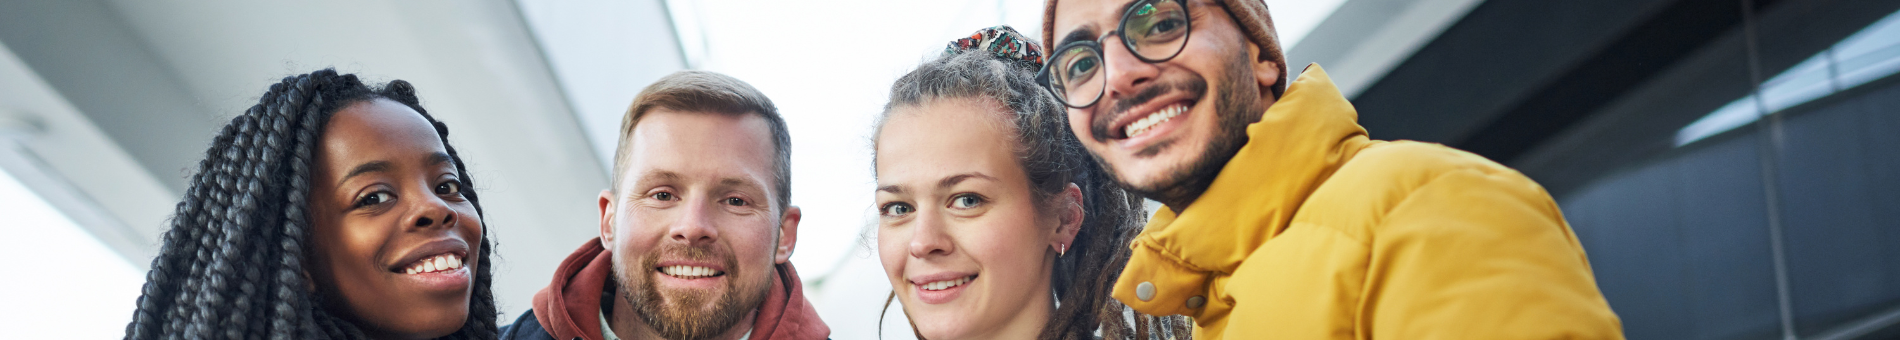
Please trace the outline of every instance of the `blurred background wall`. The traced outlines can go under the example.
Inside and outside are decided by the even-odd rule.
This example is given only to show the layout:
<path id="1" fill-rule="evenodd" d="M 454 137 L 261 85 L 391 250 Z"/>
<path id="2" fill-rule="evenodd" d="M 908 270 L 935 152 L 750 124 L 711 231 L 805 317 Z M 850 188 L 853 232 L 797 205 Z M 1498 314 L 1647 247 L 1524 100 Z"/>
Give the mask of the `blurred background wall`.
<path id="1" fill-rule="evenodd" d="M 0 0 L 0 232 L 0 314 L 0 324 L 62 330 L 47 337 L 116 338 L 128 318 L 166 220 L 214 132 L 281 77 L 331 66 L 376 81 L 403 79 L 415 83 L 425 106 L 448 124 L 481 187 L 501 258 L 495 285 L 508 321 L 524 309 L 564 255 L 596 234 L 595 194 L 605 187 L 620 116 L 635 92 L 660 76 L 685 68 L 718 71 L 749 81 L 776 101 L 794 133 L 794 200 L 807 211 L 795 256 L 809 294 L 838 339 L 875 338 L 888 283 L 866 240 L 872 215 L 868 133 L 891 81 L 956 38 L 982 27 L 1005 23 L 1032 34 L 1040 30 L 1042 1 L 555 1 L 551 0 L 254 2 L 238 1 Z M 1525 0 L 1269 0 L 1294 71 L 1311 62 L 1323 64 L 1354 103 L 1373 138 L 1426 140 L 1469 150 L 1517 168 L 1549 188 L 1586 247 L 1600 286 L 1632 339 L 1883 339 L 1900 337 L 1900 128 L 1900 0 L 1607 0 L 1580 2 Z M 885 339 L 911 335 L 895 307 L 883 322 Z"/>
<path id="2" fill-rule="evenodd" d="M 1885 339 L 1900 337 L 1900 169 L 1900 81 L 1893 76 L 1900 66 L 1900 1 L 1755 0 L 1751 1 L 1621 1 L 1563 2 L 1491 0 L 1481 4 L 1355 97 L 1363 124 L 1375 138 L 1434 141 L 1469 150 L 1509 165 L 1539 181 L 1554 195 L 1585 246 L 1601 287 L 1632 339 Z"/>

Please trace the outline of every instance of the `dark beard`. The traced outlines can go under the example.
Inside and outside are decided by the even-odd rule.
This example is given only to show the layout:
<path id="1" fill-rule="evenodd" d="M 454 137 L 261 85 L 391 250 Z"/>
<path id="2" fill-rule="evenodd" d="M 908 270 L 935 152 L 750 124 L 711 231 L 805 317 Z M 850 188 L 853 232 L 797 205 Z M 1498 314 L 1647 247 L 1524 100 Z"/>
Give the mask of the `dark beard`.
<path id="1" fill-rule="evenodd" d="M 720 257 L 713 256 L 713 251 L 705 248 L 691 248 L 669 243 L 647 254 L 641 261 L 643 267 L 632 270 L 623 266 L 619 256 L 615 257 L 613 271 L 617 280 L 621 282 L 619 295 L 622 301 L 632 307 L 636 315 L 653 330 L 665 339 L 688 340 L 708 339 L 725 333 L 760 306 L 767 294 L 773 274 L 764 276 L 762 282 L 740 285 L 739 279 L 744 277 L 732 256 L 723 256 L 727 287 L 724 294 L 714 295 L 701 292 L 674 292 L 663 296 L 653 282 L 654 275 L 665 275 L 655 271 L 660 254 L 669 252 L 683 254 L 690 260 L 718 261 Z M 672 297 L 673 303 L 669 304 L 666 297 Z"/>
<path id="2" fill-rule="evenodd" d="M 1177 212 L 1185 208 L 1204 193 L 1225 166 L 1249 140 L 1246 127 L 1259 120 L 1265 111 L 1260 104 L 1258 88 L 1252 82 L 1252 66 L 1245 53 L 1233 55 L 1225 64 L 1223 75 L 1226 84 L 1218 89 L 1214 104 L 1218 122 L 1218 130 L 1200 156 L 1174 169 L 1164 178 L 1148 185 L 1136 185 L 1130 182 L 1099 156 L 1091 153 L 1096 162 L 1109 172 L 1121 186 L 1141 196 L 1161 202 Z M 1120 112 L 1173 90 L 1185 91 L 1196 97 L 1204 97 L 1208 86 L 1204 77 L 1196 76 L 1192 79 L 1154 85 L 1114 104 L 1115 112 Z M 1172 140 L 1152 145 L 1137 152 L 1136 156 L 1151 156 L 1175 144 Z M 1098 141 L 1105 141 L 1102 136 L 1107 136 L 1108 122 L 1099 120 L 1091 124 Z M 1100 115 L 1105 118 L 1112 115 Z"/>

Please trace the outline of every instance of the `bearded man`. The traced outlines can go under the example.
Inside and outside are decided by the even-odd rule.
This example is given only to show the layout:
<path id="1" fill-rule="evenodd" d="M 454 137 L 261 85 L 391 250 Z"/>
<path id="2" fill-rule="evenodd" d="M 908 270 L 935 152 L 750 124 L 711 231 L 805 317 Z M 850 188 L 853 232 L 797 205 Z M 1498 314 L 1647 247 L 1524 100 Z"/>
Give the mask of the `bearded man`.
<path id="1" fill-rule="evenodd" d="M 1195 339 L 1252 338 L 1311 339 L 1621 339 L 1620 323 L 1596 287 L 1585 253 L 1547 192 L 1522 174 L 1476 155 L 1431 143 L 1371 140 L 1356 122 L 1356 112 L 1319 67 L 1311 66 L 1289 87 L 1284 59 L 1265 4 L 1260 0 L 1048 0 L 1042 35 L 1051 58 L 1038 80 L 1067 105 L 1069 126 L 1095 158 L 1128 188 L 1164 204 L 1131 246 L 1133 253 L 1111 295 L 1137 310 L 1154 315 L 1182 314 L 1196 319 Z"/>
<path id="2" fill-rule="evenodd" d="M 532 310 L 504 329 L 502 339 L 576 339 L 599 340 L 636 339 L 824 339 L 830 332 L 803 295 L 800 279 L 788 261 L 794 249 L 801 210 L 790 204 L 790 137 L 785 123 L 767 97 L 748 84 L 725 75 L 699 71 L 685 71 L 662 78 L 642 91 L 623 118 L 610 187 L 599 194 L 600 237 L 589 241 L 560 264 L 552 283 L 534 296 Z"/>

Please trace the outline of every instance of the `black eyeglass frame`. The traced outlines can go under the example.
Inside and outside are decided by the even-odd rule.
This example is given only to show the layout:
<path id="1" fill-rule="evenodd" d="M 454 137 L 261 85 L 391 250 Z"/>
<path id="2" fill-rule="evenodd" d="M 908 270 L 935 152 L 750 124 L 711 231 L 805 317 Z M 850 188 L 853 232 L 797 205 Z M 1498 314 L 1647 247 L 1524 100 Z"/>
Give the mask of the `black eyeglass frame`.
<path id="1" fill-rule="evenodd" d="M 1073 41 L 1057 47 L 1047 57 L 1047 61 L 1036 75 L 1035 81 L 1065 106 L 1078 109 L 1090 107 L 1099 102 L 1106 90 L 1107 74 L 1102 74 L 1104 85 L 1089 102 L 1079 105 L 1073 104 L 1067 95 L 1055 88 L 1052 78 L 1053 67 L 1065 58 L 1060 58 L 1065 52 L 1077 47 L 1087 48 L 1106 64 L 1106 55 L 1102 41 L 1111 36 L 1118 38 L 1122 43 L 1123 47 L 1139 60 L 1151 64 L 1165 62 L 1179 55 L 1185 48 L 1187 40 L 1191 38 L 1193 27 L 1191 10 L 1186 0 L 1147 0 L 1133 2 L 1124 10 L 1122 16 L 1114 30 L 1106 33 L 1093 40 Z M 1178 3 L 1185 17 L 1189 19 L 1183 22 L 1183 31 L 1180 46 L 1167 56 L 1158 58 L 1151 58 L 1142 55 L 1134 42 L 1128 39 L 1124 30 L 1140 5 L 1163 2 L 1170 1 Z"/>

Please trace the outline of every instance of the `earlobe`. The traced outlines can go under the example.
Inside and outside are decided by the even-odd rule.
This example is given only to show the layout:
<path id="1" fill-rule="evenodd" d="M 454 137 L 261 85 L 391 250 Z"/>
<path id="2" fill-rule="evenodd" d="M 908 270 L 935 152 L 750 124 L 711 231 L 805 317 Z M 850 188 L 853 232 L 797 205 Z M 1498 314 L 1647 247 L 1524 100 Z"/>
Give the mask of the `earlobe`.
<path id="1" fill-rule="evenodd" d="M 614 205 L 612 200 L 614 196 L 612 190 L 602 190 L 600 194 L 598 203 L 600 227 L 599 239 L 603 248 L 612 249 L 612 244 L 614 233 L 613 227 Z"/>
<path id="2" fill-rule="evenodd" d="M 1078 232 L 1081 225 L 1086 215 L 1085 207 L 1083 206 L 1084 202 L 1079 186 L 1072 183 L 1065 189 L 1066 205 L 1064 228 L 1071 237 Z"/>
<path id="3" fill-rule="evenodd" d="M 781 219 L 778 242 L 776 252 L 775 263 L 782 264 L 788 262 L 790 257 L 794 253 L 797 236 L 797 230 L 799 223 L 802 218 L 802 210 L 796 206 L 788 206 Z"/>
<path id="4" fill-rule="evenodd" d="M 1261 90 L 1262 96 L 1272 96 L 1272 91 L 1278 84 L 1281 80 L 1282 76 L 1281 72 L 1282 68 L 1278 62 L 1267 60 L 1262 60 L 1260 57 L 1262 53 L 1256 44 L 1249 56 L 1253 62 L 1253 74 Z"/>
<path id="5" fill-rule="evenodd" d="M 1256 62 L 1253 68 L 1256 79 L 1264 94 L 1271 95 L 1272 91 L 1281 79 L 1280 67 L 1277 62 L 1263 60 Z"/>
<path id="6" fill-rule="evenodd" d="M 1086 209 L 1084 205 L 1084 198 L 1079 187 L 1071 182 L 1065 190 L 1062 195 L 1064 201 L 1061 205 L 1063 211 L 1059 212 L 1060 216 L 1051 247 L 1057 251 L 1059 255 L 1064 254 L 1079 233 L 1086 218 Z"/>

